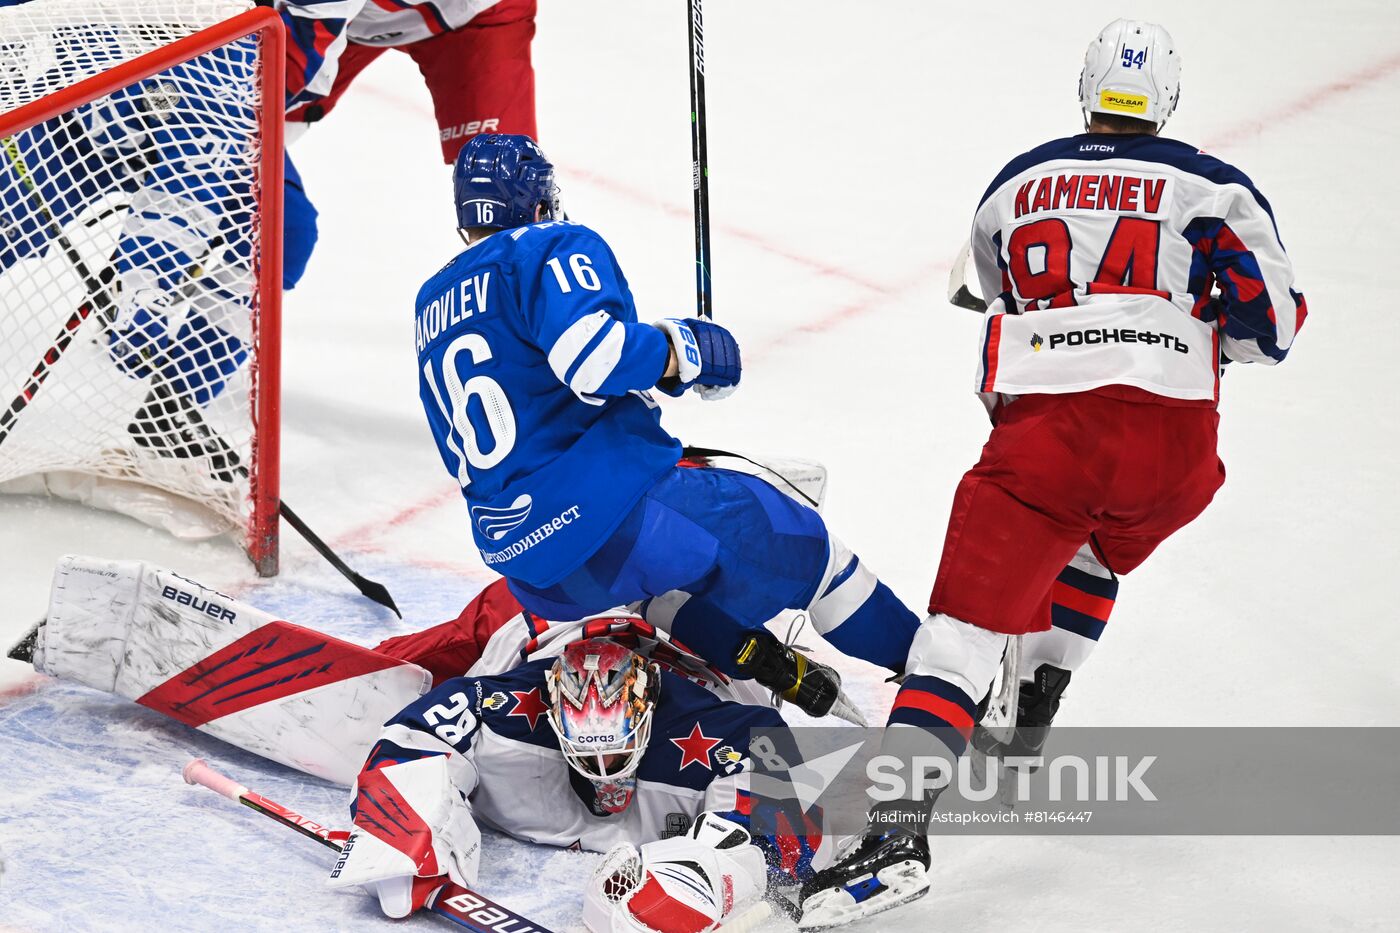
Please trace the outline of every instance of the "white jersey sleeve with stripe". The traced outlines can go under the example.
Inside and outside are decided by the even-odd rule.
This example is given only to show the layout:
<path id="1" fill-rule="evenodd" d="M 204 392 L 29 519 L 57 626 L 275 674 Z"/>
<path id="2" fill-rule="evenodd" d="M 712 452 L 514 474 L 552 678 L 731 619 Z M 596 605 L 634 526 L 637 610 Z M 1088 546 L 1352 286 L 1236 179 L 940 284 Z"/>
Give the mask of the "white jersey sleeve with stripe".
<path id="1" fill-rule="evenodd" d="M 978 390 L 986 394 L 1068 393 L 1112 385 L 1131 385 L 1171 399 L 1217 400 L 1219 365 L 1224 360 L 1275 364 L 1284 358 L 1307 312 L 1267 201 L 1242 172 L 1185 144 L 1155 137 L 1088 134 L 1050 142 L 1013 160 L 989 187 L 974 218 L 972 241 L 977 274 L 990 308 L 981 337 Z"/>

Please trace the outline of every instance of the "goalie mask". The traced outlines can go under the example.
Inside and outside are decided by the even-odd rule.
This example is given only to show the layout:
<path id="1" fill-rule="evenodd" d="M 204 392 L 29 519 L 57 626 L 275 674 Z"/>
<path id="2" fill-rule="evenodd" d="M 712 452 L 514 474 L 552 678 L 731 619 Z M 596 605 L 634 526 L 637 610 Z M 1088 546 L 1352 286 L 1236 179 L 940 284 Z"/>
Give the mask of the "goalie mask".
<path id="1" fill-rule="evenodd" d="M 599 807 L 609 813 L 621 812 L 629 806 L 635 789 L 635 774 L 649 741 L 659 686 L 659 669 L 636 652 L 605 638 L 590 638 L 570 644 L 552 665 L 547 681 L 550 703 L 548 718 L 569 766 L 595 785 Z"/>

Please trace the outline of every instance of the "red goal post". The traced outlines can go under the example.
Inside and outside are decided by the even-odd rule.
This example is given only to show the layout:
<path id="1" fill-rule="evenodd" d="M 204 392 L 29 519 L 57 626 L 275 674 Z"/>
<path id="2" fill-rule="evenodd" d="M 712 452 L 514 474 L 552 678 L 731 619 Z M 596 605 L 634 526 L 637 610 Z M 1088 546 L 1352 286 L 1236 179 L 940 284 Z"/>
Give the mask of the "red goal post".
<path id="1" fill-rule="evenodd" d="M 0 114 L 10 187 L 0 189 L 0 276 L 47 279 L 0 310 L 0 354 L 14 357 L 0 388 L 0 482 L 28 472 L 65 471 L 153 487 L 206 506 L 240 528 L 244 545 L 260 576 L 274 575 L 278 568 L 280 335 L 285 40 L 281 18 L 269 8 L 250 8 Z M 87 417 L 114 396 L 145 392 L 133 414 L 93 414 L 98 423 L 73 428 L 96 438 L 63 439 L 65 411 Z M 0 70 L 52 73 L 73 50 L 60 49 L 57 65 L 32 48 L 12 62 L 5 57 L 13 36 L 0 33 Z M 179 111 L 194 103 L 228 124 L 217 128 L 218 143 L 200 150 Z M 245 100 L 217 83 L 221 75 L 245 66 L 257 88 Z M 90 6 L 137 16 L 147 8 L 173 8 L 146 0 L 88 0 Z M 217 173 L 217 194 L 195 198 L 189 163 Z M 195 74 L 196 59 L 237 47 L 240 67 L 210 66 Z M 199 224 L 210 235 L 199 255 L 185 256 L 161 239 L 189 244 Z M 254 113 L 255 137 L 242 150 L 230 135 L 242 131 L 240 108 Z M 141 154 L 128 124 L 114 143 L 113 124 L 139 119 L 141 144 L 167 153 Z M 130 168 L 115 182 L 116 162 L 145 158 L 140 183 Z M 2 328 L 28 326 L 34 317 L 47 321 L 27 327 L 28 345 Z M 67 162 L 61 181 L 40 174 L 51 163 Z M 138 20 L 132 34 L 147 42 L 157 29 Z M 105 229 L 103 245 L 78 242 L 82 234 Z M 102 217 L 95 204 L 129 201 L 108 211 L 122 221 Z M 236 426 L 224 435 L 211 424 L 217 416 Z M 101 45 L 117 30 L 95 29 Z M 236 223 L 218 215 L 221 210 L 237 213 Z M 80 154 L 54 152 L 70 143 Z M 27 374 L 12 386 L 17 365 Z"/>

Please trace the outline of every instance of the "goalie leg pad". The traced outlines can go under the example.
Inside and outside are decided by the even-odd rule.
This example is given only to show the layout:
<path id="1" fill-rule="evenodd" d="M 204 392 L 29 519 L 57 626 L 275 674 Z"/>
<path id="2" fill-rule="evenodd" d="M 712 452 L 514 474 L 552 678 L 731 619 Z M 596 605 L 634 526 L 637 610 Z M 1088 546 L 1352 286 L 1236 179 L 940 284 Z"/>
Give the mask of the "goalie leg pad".
<path id="1" fill-rule="evenodd" d="M 67 556 L 56 567 L 48 614 L 35 640 L 34 663 L 37 670 L 133 700 L 244 749 L 305 772 L 349 787 L 384 722 L 428 690 L 431 677 L 421 668 L 281 620 L 174 573 L 137 562 Z"/>

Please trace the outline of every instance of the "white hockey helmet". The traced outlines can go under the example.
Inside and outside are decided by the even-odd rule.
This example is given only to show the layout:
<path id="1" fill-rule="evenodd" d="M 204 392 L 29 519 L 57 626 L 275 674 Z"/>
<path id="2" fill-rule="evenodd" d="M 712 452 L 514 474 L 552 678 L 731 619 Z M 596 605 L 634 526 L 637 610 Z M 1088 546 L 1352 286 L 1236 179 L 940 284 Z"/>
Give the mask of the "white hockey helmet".
<path id="1" fill-rule="evenodd" d="M 1105 27 L 1087 49 L 1079 83 L 1079 97 L 1086 119 L 1093 113 L 1117 114 L 1147 121 L 1161 128 L 1175 109 L 1180 95 L 1181 58 L 1170 35 L 1161 25 L 1133 20 L 1119 19 Z"/>

